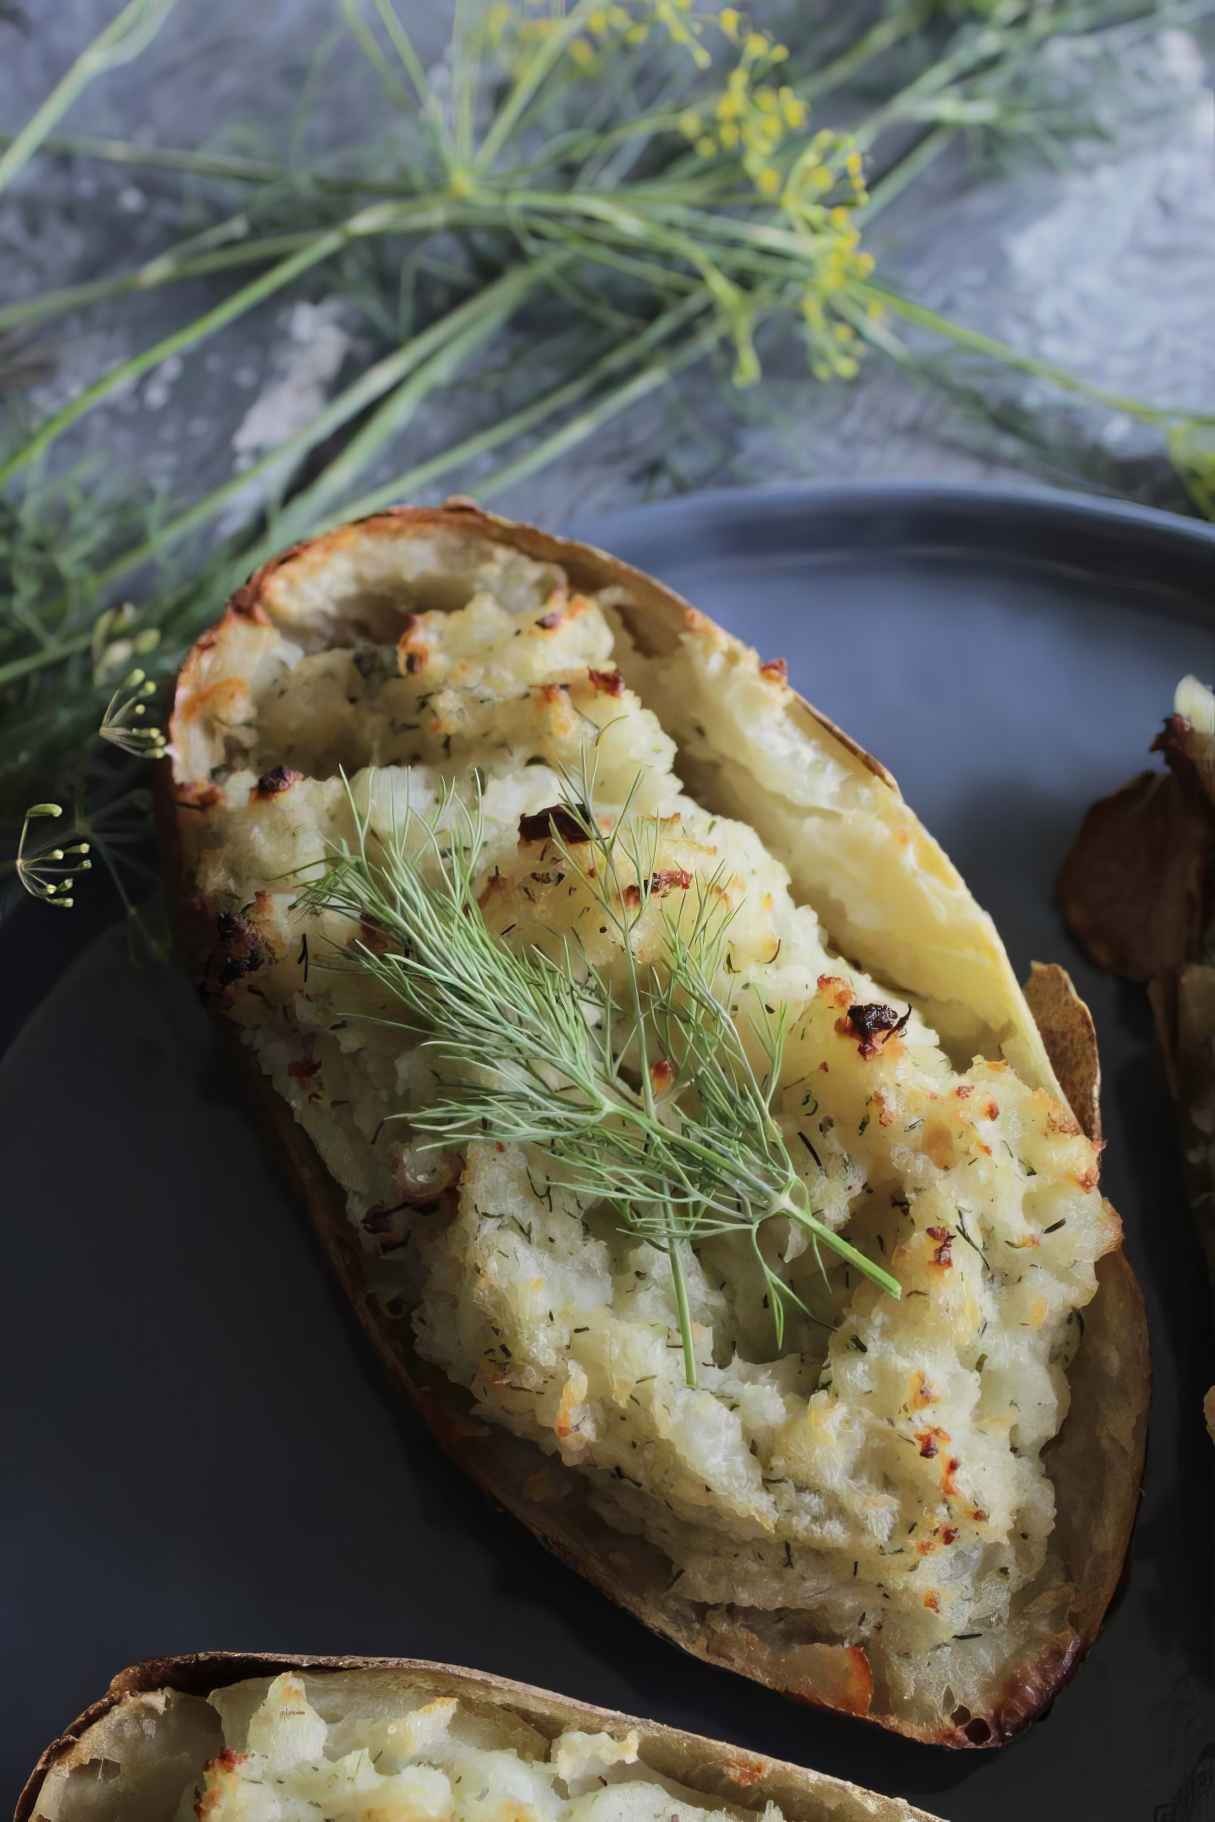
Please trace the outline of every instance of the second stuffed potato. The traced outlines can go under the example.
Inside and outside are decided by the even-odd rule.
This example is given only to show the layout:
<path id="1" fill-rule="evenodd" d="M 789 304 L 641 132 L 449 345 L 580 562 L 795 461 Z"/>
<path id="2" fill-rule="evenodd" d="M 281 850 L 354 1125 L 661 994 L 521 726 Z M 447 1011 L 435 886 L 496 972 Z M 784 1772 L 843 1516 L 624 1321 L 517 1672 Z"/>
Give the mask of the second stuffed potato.
<path id="1" fill-rule="evenodd" d="M 916 1808 L 835 1778 L 488 1674 L 413 1659 L 327 1658 L 214 1652 L 135 1664 L 115 1677 L 108 1692 L 46 1749 L 18 1801 L 14 1822 L 751 1822 L 933 1822 Z"/>

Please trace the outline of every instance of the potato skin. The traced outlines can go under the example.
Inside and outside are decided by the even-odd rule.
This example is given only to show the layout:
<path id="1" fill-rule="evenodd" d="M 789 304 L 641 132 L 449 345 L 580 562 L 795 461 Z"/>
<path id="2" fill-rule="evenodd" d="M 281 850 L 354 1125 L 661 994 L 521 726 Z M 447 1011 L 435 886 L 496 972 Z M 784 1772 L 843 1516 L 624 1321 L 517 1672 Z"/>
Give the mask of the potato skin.
<path id="1" fill-rule="evenodd" d="M 408 1321 L 391 1318 L 367 1291 L 360 1254 L 341 1195 L 293 1115 L 223 1019 L 233 1062 L 351 1304 L 390 1374 L 449 1456 L 563 1560 L 662 1636 L 696 1655 L 803 1701 L 867 1719 L 908 1737 L 957 1748 L 1000 1746 L 1043 1712 L 1093 1642 L 1122 1573 L 1136 1512 L 1144 1449 L 1149 1372 L 1145 1316 L 1138 1287 L 1121 1251 L 1100 1261 L 1098 1295 L 1085 1314 L 1085 1339 L 1072 1369 L 1072 1413 L 1051 1449 L 1051 1473 L 1059 1492 L 1059 1530 L 1075 1591 L 1066 1623 L 1033 1655 L 1011 1649 L 979 1708 L 957 1709 L 927 1724 L 880 1700 L 864 1648 L 825 1643 L 775 1644 L 748 1625 L 745 1610 L 694 1605 L 671 1594 L 668 1561 L 652 1544 L 612 1530 L 593 1510 L 580 1485 L 531 1445 L 472 1417 L 468 1395 L 415 1353 Z M 190 703 L 196 654 L 223 638 L 230 620 L 275 620 L 276 584 L 287 565 L 300 564 L 313 573 L 358 539 L 462 531 L 565 568 L 578 588 L 626 585 L 638 609 L 630 629 L 668 650 L 683 629 L 711 624 L 672 591 L 602 552 L 484 514 L 469 502 L 453 501 L 441 508 L 399 508 L 299 545 L 266 564 L 234 597 L 221 621 L 186 658 L 178 683 L 176 716 Z M 1009 984 L 1048 1074 L 1052 1071 L 1087 1136 L 1098 1138 L 1099 1067 L 1091 1018 L 1062 969 L 1036 966 L 1027 1004 Z M 165 761 L 159 776 L 159 809 L 169 890 L 183 960 L 201 978 L 212 936 L 183 868 L 177 829 L 193 811 L 190 780 Z M 901 803 L 892 775 L 824 717 L 797 699 L 806 716 Z"/>
<path id="2" fill-rule="evenodd" d="M 643 1763 L 714 1801 L 756 1810 L 769 1800 L 780 1804 L 787 1822 L 922 1822 L 936 1819 L 902 1799 L 882 1796 L 840 1779 L 688 1732 L 595 1706 L 490 1673 L 414 1659 L 218 1651 L 146 1660 L 119 1671 L 106 1691 L 46 1747 L 18 1799 L 12 1822 L 34 1822 L 47 1775 L 56 1767 L 104 1751 L 105 1723 L 130 1699 L 167 1690 L 204 1697 L 211 1691 L 247 1679 L 293 1670 L 304 1673 L 368 1672 L 420 1680 L 437 1694 L 453 1695 L 468 1703 L 518 1716 L 551 1738 L 569 1728 L 619 1733 L 637 1729 Z"/>

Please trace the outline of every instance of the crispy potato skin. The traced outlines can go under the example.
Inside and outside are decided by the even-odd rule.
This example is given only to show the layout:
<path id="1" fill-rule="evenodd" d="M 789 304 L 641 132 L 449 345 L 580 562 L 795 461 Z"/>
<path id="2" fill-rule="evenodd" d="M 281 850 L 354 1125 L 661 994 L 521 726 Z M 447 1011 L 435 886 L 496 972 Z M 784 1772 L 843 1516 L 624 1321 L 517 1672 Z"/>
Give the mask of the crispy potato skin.
<path id="1" fill-rule="evenodd" d="M 594 1513 L 576 1478 L 553 1466 L 534 1446 L 474 1419 L 468 1394 L 416 1355 L 408 1321 L 390 1317 L 366 1289 L 360 1254 L 340 1193 L 293 1115 L 221 1016 L 234 1066 L 347 1297 L 390 1375 L 453 1461 L 566 1563 L 664 1637 L 693 1654 L 809 1704 L 864 1718 L 912 1739 L 962 1749 L 1003 1745 L 1047 1708 L 1095 1639 L 1124 1569 L 1140 1493 L 1150 1372 L 1145 1315 L 1139 1288 L 1121 1250 L 1100 1261 L 1098 1295 L 1085 1313 L 1085 1338 L 1072 1371 L 1072 1410 L 1047 1459 L 1060 1494 L 1058 1522 L 1075 1589 L 1068 1623 L 1032 1658 L 1011 1656 L 980 1713 L 961 1708 L 930 1726 L 876 1703 L 865 1650 L 826 1643 L 776 1648 L 749 1627 L 745 1610 L 694 1605 L 671 1595 L 669 1563 L 652 1544 L 614 1531 Z M 704 624 L 704 617 L 671 590 L 604 553 L 482 512 L 470 501 L 451 500 L 442 508 L 397 508 L 296 546 L 264 565 L 233 598 L 223 617 L 187 657 L 178 680 L 176 715 L 190 703 L 196 654 L 215 642 L 231 618 L 266 621 L 276 575 L 289 563 L 319 567 L 353 539 L 460 529 L 565 569 L 580 589 L 625 585 L 639 608 L 631 631 L 652 633 L 655 650 L 669 650 L 683 628 Z M 1092 1017 L 1060 967 L 1035 965 L 1027 997 L 1056 1077 L 1086 1135 L 1100 1139 L 1099 1066 Z M 167 883 L 182 960 L 201 979 L 212 937 L 182 865 L 178 828 L 194 809 L 167 759 L 158 770 L 157 798 Z M 888 771 L 816 710 L 802 703 L 812 719 L 897 797 L 899 788 Z"/>
<path id="2" fill-rule="evenodd" d="M 248 1679 L 289 1671 L 324 1673 L 356 1671 L 415 1678 L 437 1694 L 455 1696 L 472 1706 L 521 1718 L 550 1738 L 569 1728 L 620 1733 L 636 1728 L 643 1763 L 715 1802 L 753 1809 L 770 1800 L 782 1806 L 787 1822 L 934 1822 L 935 1818 L 897 1798 L 881 1796 L 849 1782 L 690 1733 L 584 1703 L 533 1686 L 483 1672 L 415 1659 L 246 1653 L 221 1651 L 147 1660 L 119 1671 L 106 1692 L 46 1747 L 18 1799 L 13 1822 L 33 1822 L 47 1774 L 59 1764 L 89 1757 L 89 1734 L 131 1698 L 167 1690 L 205 1698 L 213 1690 Z"/>

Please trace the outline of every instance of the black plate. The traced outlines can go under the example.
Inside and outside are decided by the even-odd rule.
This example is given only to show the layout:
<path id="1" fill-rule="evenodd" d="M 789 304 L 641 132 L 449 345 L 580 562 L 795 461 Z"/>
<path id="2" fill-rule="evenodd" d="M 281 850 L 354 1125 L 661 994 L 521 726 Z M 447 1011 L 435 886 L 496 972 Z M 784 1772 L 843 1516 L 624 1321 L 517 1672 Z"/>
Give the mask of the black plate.
<path id="1" fill-rule="evenodd" d="M 208 1032 L 185 986 L 163 972 L 134 972 L 113 939 L 88 949 L 13 1045 L 1 1071 L 6 1118 L 8 1482 L 0 1514 L 6 1587 L 3 1757 L 14 1784 L 45 1741 L 129 1659 L 203 1647 L 408 1653 L 477 1665 L 727 1738 L 914 1798 L 955 1822 L 1023 1822 L 1027 1816 L 1198 1817 L 1211 1764 L 1212 1459 L 1199 1412 L 1213 1357 L 1205 1278 L 1184 1211 L 1168 1103 L 1140 993 L 1099 977 L 1080 960 L 1051 903 L 1052 879 L 1085 806 L 1135 769 L 1183 671 L 1214 671 L 1215 532 L 1165 515 L 1056 496 L 841 489 L 700 497 L 579 529 L 672 583 L 769 655 L 786 655 L 795 684 L 895 769 L 908 796 L 998 919 L 1019 969 L 1033 957 L 1064 960 L 1095 1008 L 1106 1066 L 1107 1189 L 1126 1217 L 1129 1251 L 1147 1289 L 1156 1367 L 1149 1471 L 1129 1586 L 1096 1649 L 1048 1718 L 1002 1754 L 948 1755 L 795 1706 L 665 1647 L 550 1559 L 515 1523 L 490 1510 L 395 1407 L 218 1068 Z"/>

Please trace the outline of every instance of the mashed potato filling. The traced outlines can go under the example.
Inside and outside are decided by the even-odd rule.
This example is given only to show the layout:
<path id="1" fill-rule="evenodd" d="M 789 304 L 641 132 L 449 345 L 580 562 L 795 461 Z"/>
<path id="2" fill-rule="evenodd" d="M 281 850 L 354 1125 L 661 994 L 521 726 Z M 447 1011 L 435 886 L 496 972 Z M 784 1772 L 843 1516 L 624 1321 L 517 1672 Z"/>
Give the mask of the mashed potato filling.
<path id="1" fill-rule="evenodd" d="M 568 1822 L 724 1822 L 738 1813 L 714 1808 L 638 1762 L 638 1736 L 568 1730 L 552 1740 L 511 1713 L 479 1713 L 451 1696 L 428 1699 L 426 1690 L 408 1691 L 394 1678 L 376 1695 L 367 1681 L 342 1674 L 284 1674 L 218 1689 L 209 1700 L 222 1719 L 226 1749 L 205 1766 L 200 1785 L 184 1792 L 176 1822 Z M 763 1822 L 784 1822 L 779 1807 L 768 1803 Z"/>
<path id="2" fill-rule="evenodd" d="M 671 700 L 679 659 L 646 660 L 617 628 L 610 599 L 577 594 L 558 571 L 533 565 L 532 590 L 498 587 L 491 573 L 458 611 L 411 614 L 397 645 L 309 650 L 254 620 L 232 629 L 230 666 L 194 712 L 224 719 L 224 759 L 200 794 L 194 862 L 202 893 L 222 911 L 212 980 L 344 1191 L 379 1295 L 413 1330 L 419 1352 L 469 1392 L 479 1415 L 530 1440 L 584 1479 L 601 1514 L 665 1550 L 686 1600 L 811 1615 L 822 1637 L 916 1655 L 998 1631 L 1044 1565 L 1055 1512 L 1042 1452 L 1067 1415 L 1067 1368 L 1101 1255 L 1117 1244 L 1117 1222 L 1097 1191 L 1096 1153 L 1068 1110 L 1001 1060 L 956 1058 L 914 1005 L 837 954 L 814 905 L 797 901 L 787 871 L 746 822 L 710 812 L 682 789 L 677 751 L 646 699 Z M 485 917 L 505 944 L 553 946 L 568 935 L 607 977 L 622 981 L 626 957 L 591 894 L 565 867 L 543 817 L 592 755 L 594 812 L 604 827 L 628 814 L 653 841 L 656 886 L 633 937 L 638 961 L 663 965 L 665 919 L 683 919 L 701 887 L 719 892 L 734 914 L 719 989 L 745 1032 L 754 998 L 787 1014 L 789 1033 L 774 1109 L 815 1213 L 899 1278 L 897 1301 L 780 1217 L 761 1229 L 765 1257 L 804 1303 L 778 1343 L 748 1234 L 699 1240 L 686 1259 L 700 1382 L 687 1387 L 666 1256 L 552 1180 L 544 1152 L 475 1143 L 462 1158 L 420 1148 L 408 1120 L 435 1092 L 434 1062 L 419 1033 L 373 1021 L 391 1010 L 365 975 L 332 964 L 357 931 L 330 914 L 305 917 L 293 904 L 298 885 L 353 828 L 352 805 L 383 833 L 437 809 L 445 783 L 480 803 L 486 838 L 477 885 Z M 784 688 L 749 656 L 741 689 Z M 934 994 L 948 992 L 951 958 L 942 950 Z M 693 712 L 715 713 L 707 690 Z"/>

